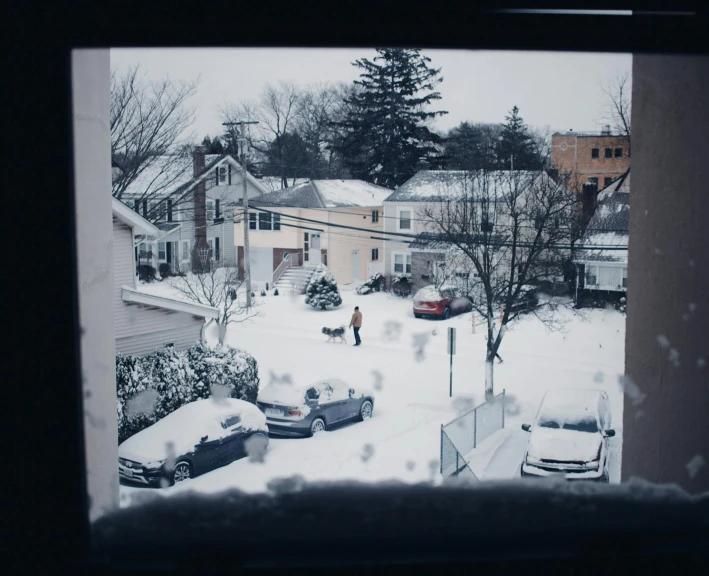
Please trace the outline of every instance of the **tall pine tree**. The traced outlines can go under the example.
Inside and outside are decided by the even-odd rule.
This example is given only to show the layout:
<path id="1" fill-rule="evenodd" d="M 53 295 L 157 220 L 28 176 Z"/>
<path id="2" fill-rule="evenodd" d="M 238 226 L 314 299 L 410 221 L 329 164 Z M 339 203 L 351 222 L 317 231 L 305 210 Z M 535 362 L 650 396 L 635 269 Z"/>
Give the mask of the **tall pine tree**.
<path id="1" fill-rule="evenodd" d="M 505 117 L 506 123 L 502 125 L 502 133 L 497 145 L 496 155 L 499 169 L 508 170 L 512 167 L 516 170 L 538 170 L 542 168 L 543 160 L 532 136 L 519 113 L 518 107 L 514 106 L 509 115 Z"/>
<path id="2" fill-rule="evenodd" d="M 337 124 L 341 131 L 333 147 L 342 155 L 345 164 L 353 178 L 362 179 L 385 187 L 394 188 L 414 176 L 419 159 L 425 158 L 434 163 L 439 151 L 436 146 L 442 139 L 425 125 L 428 121 L 447 112 L 426 110 L 432 101 L 442 99 L 435 88 L 442 80 L 439 69 L 430 68 L 430 58 L 423 56 L 418 49 L 387 48 L 377 50 L 378 56 L 371 60 L 363 58 L 352 64 L 363 70 L 355 84 L 359 88 L 346 101 L 349 108 L 346 118 Z"/>

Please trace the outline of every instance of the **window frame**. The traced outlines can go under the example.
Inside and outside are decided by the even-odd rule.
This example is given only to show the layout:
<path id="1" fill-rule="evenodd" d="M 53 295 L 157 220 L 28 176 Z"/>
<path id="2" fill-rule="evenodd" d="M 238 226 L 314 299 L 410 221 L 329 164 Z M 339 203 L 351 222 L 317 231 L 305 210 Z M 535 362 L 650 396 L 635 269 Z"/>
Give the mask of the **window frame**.
<path id="1" fill-rule="evenodd" d="M 208 245 L 209 249 L 209 255 L 210 259 L 214 259 L 213 258 L 215 247 L 214 237 L 208 237 L 207 240 Z"/>
<path id="2" fill-rule="evenodd" d="M 621 147 L 614 149 L 614 158 L 617 159 L 622 159 L 623 157 L 623 148 Z"/>
<path id="3" fill-rule="evenodd" d="M 166 262 L 167 260 L 167 249 L 166 242 L 164 241 L 160 241 L 156 244 L 158 245 L 157 249 L 157 253 L 158 255 L 157 260 L 160 262 Z M 162 244 L 162 250 L 160 247 Z M 161 251 L 163 255 L 162 257 L 161 255 Z"/>
<path id="4" fill-rule="evenodd" d="M 256 212 L 249 212 L 248 215 L 249 217 L 248 222 L 249 230 L 253 230 L 256 231 L 258 226 L 258 220 Z"/>
<path id="5" fill-rule="evenodd" d="M 371 223 L 378 223 L 379 221 L 379 210 L 372 210 L 371 215 Z"/>
<path id="6" fill-rule="evenodd" d="M 206 220 L 211 223 L 215 218 L 215 200 L 211 198 L 207 197 L 205 201 L 205 208 Z M 209 207 L 211 202 L 211 208 Z M 210 215 L 211 212 L 211 217 Z"/>
<path id="7" fill-rule="evenodd" d="M 411 273 L 411 254 L 404 252 L 392 252 L 392 268 L 393 274 L 410 275 Z M 402 257 L 402 271 L 400 272 L 396 271 L 396 260 L 397 256 Z"/>
<path id="8" fill-rule="evenodd" d="M 371 261 L 378 261 L 379 259 L 379 248 L 372 248 L 371 251 Z"/>
<path id="9" fill-rule="evenodd" d="M 613 178 L 611 177 L 604 177 L 604 185 L 603 187 L 605 188 L 611 185 L 613 180 Z"/>
<path id="10" fill-rule="evenodd" d="M 224 185 L 228 185 L 227 181 L 228 173 L 226 165 L 220 165 L 217 169 L 218 176 L 217 181 L 218 186 Z"/>
<path id="11" fill-rule="evenodd" d="M 613 148 L 609 148 L 607 146 L 604 150 L 604 159 L 612 159 L 613 157 Z"/>
<path id="12" fill-rule="evenodd" d="M 414 233 L 414 228 L 413 223 L 414 211 L 413 207 L 407 206 L 398 206 L 397 209 L 397 214 L 396 225 L 397 231 L 409 232 Z M 410 215 L 408 219 L 409 227 L 405 228 L 401 226 L 402 221 L 401 212 L 409 212 Z"/>
<path id="13" fill-rule="evenodd" d="M 600 148 L 592 148 L 591 151 L 591 158 L 594 159 L 599 159 L 600 157 Z"/>

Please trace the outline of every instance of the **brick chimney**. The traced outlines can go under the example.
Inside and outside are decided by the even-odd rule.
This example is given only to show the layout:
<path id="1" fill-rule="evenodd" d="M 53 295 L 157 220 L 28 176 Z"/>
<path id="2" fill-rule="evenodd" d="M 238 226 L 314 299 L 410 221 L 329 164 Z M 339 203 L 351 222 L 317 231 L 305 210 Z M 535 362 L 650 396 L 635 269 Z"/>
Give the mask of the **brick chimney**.
<path id="1" fill-rule="evenodd" d="M 597 197 L 598 187 L 596 183 L 588 182 L 583 185 L 582 200 L 582 219 L 584 230 L 595 211 Z"/>
<path id="2" fill-rule="evenodd" d="M 194 223 L 195 229 L 192 256 L 192 269 L 195 273 L 202 270 L 202 264 L 199 255 L 199 250 L 208 248 L 207 239 L 206 204 L 206 184 L 203 179 L 194 189 L 193 195 L 194 207 Z M 196 177 L 204 171 L 205 167 L 205 155 L 206 149 L 202 146 L 195 146 L 193 153 L 193 176 Z"/>

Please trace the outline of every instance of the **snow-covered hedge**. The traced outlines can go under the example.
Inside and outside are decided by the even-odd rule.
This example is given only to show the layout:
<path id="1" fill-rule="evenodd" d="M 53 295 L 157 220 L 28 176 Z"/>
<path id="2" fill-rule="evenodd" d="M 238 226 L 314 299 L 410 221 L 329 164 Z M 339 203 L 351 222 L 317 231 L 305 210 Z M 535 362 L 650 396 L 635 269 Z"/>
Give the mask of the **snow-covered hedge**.
<path id="1" fill-rule="evenodd" d="M 324 310 L 329 306 L 335 307 L 341 305 L 342 301 L 337 284 L 334 278 L 327 268 L 323 264 L 319 264 L 316 269 L 306 289 L 306 298 L 305 303 L 317 308 Z"/>
<path id="2" fill-rule="evenodd" d="M 357 288 L 357 293 L 361 295 L 365 295 L 374 292 L 378 292 L 382 290 L 385 283 L 385 277 L 380 273 L 376 273 L 369 278 L 367 280 L 364 284 Z"/>
<path id="3" fill-rule="evenodd" d="M 255 403 L 258 391 L 259 380 L 256 359 L 244 351 L 218 346 L 214 348 L 199 345 L 178 352 L 173 348 L 160 349 L 147 356 L 140 357 L 127 355 L 116 355 L 117 408 L 119 443 L 136 433 L 146 428 L 185 404 L 195 400 L 210 398 L 213 386 L 220 386 L 231 397 Z"/>

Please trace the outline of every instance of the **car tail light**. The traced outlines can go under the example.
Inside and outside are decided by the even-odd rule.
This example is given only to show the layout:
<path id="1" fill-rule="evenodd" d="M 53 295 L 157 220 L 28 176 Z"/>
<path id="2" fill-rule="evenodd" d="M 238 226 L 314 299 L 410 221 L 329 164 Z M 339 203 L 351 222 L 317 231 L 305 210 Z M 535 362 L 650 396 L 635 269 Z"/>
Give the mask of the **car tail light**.
<path id="1" fill-rule="evenodd" d="M 301 410 L 297 409 L 290 409 L 286 411 L 287 415 L 292 416 L 302 416 L 302 414 Z"/>

